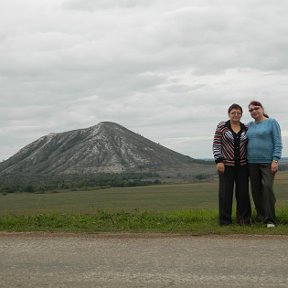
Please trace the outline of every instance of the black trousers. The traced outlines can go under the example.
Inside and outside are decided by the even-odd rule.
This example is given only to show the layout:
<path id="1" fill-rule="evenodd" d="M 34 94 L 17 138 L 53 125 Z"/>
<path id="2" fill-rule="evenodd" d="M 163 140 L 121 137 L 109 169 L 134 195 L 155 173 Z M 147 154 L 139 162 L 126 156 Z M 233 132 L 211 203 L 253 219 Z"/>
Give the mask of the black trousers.
<path id="1" fill-rule="evenodd" d="M 232 209 L 233 199 L 234 185 L 235 187 L 235 193 L 237 205 L 236 212 L 236 222 L 239 224 L 251 224 L 251 207 L 249 193 L 249 179 L 248 166 L 235 166 L 233 167 L 225 165 L 225 169 L 224 173 L 219 173 L 219 221 L 220 225 L 227 225 L 232 224 Z"/>
<path id="2" fill-rule="evenodd" d="M 271 172 L 271 164 L 249 164 L 249 169 L 251 188 L 252 196 L 257 214 L 258 218 L 265 223 L 271 223 L 275 224 L 276 220 L 275 212 L 275 208 L 276 198 L 273 191 L 274 176 Z"/>

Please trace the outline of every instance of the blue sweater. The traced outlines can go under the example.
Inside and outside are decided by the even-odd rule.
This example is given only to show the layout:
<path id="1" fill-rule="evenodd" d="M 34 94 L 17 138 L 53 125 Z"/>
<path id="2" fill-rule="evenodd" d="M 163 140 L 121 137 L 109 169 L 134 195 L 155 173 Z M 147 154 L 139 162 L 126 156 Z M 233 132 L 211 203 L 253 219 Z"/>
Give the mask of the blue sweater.
<path id="1" fill-rule="evenodd" d="M 255 122 L 255 121 L 248 123 L 248 128 L 247 135 L 248 139 L 247 154 L 248 163 L 271 163 L 272 160 L 278 160 L 281 158 L 282 144 L 281 135 L 281 131 L 280 127 L 278 123 L 275 119 L 269 118 L 261 122 Z"/>

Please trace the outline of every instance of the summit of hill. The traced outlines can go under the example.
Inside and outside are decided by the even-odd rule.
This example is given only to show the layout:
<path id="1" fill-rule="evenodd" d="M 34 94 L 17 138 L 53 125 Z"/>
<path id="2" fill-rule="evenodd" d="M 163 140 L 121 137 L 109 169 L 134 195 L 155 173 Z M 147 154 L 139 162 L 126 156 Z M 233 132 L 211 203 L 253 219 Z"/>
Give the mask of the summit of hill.
<path id="1" fill-rule="evenodd" d="M 116 123 L 110 122 L 102 122 L 91 127 L 69 131 L 61 133 L 51 133 L 40 138 L 24 147 L 14 155 L 0 164 L 0 175 L 60 175 L 110 173 L 144 172 L 148 171 L 159 172 L 167 171 L 175 169 L 180 171 L 189 169 L 199 173 L 202 169 L 210 171 L 212 165 L 207 163 L 207 161 L 198 160 L 176 152 L 150 140 Z"/>

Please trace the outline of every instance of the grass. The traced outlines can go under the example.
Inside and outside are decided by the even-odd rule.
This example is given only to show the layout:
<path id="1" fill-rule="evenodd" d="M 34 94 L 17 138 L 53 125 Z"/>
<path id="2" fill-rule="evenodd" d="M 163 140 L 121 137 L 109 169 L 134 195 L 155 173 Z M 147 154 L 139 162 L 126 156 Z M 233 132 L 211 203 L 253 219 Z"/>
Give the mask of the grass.
<path id="1" fill-rule="evenodd" d="M 207 211 L 191 211 L 157 212 L 142 212 L 138 211 L 130 212 L 122 211 L 113 213 L 102 211 L 98 211 L 92 215 L 74 214 L 42 214 L 31 216 L 5 216 L 0 218 L 0 230 L 13 231 L 58 231 L 81 232 L 106 232 L 125 231 L 142 232 L 146 231 L 153 232 L 172 232 L 189 231 L 193 226 L 205 223 L 206 226 L 210 222 L 215 222 L 217 216 L 215 212 Z"/>
<path id="2" fill-rule="evenodd" d="M 257 234 L 283 234 L 288 235 L 288 196 L 287 192 L 288 172 L 282 172 L 277 175 L 275 183 L 275 192 L 277 200 L 276 211 L 278 223 L 275 229 L 267 229 L 263 224 L 257 223 L 250 227 L 234 225 L 227 227 L 219 227 L 218 222 L 218 181 L 203 183 L 168 185 L 159 185 L 138 187 L 99 189 L 87 191 L 52 191 L 43 194 L 31 193 L 17 193 L 4 195 L 0 194 L 0 231 L 19 231 L 84 232 L 92 233 L 99 232 L 153 232 L 201 234 L 227 234 L 234 233 Z"/>
<path id="3" fill-rule="evenodd" d="M 57 232 L 83 232 L 87 233 L 106 232 L 151 232 L 174 233 L 181 233 L 197 235 L 212 234 L 267 234 L 288 235 L 288 213 L 287 209 L 282 209 L 278 211 L 278 225 L 273 229 L 267 229 L 263 224 L 257 223 L 250 226 L 244 226 L 234 225 L 223 227 L 218 226 L 218 214 L 217 210 L 188 210 L 164 212 L 142 212 L 138 211 L 130 212 L 123 211 L 115 212 L 98 211 L 92 215 L 78 214 L 44 214 L 20 216 L 10 215 L 0 217 L 0 231 L 13 231 L 19 232 L 34 231 Z"/>

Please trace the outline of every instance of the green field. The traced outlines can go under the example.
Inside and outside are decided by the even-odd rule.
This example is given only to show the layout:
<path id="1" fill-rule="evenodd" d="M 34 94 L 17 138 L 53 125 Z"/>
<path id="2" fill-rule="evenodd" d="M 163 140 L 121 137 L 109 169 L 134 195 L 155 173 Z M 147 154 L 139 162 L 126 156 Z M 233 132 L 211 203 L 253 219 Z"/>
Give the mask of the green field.
<path id="1" fill-rule="evenodd" d="M 185 184 L 167 184 L 148 186 L 115 188 L 97 189 L 86 191 L 52 191 L 44 193 L 22 193 L 0 194 L 0 231 L 69 231 L 75 232 L 126 231 L 141 232 L 145 231 L 166 232 L 185 232 L 201 234 L 206 233 L 220 233 L 288 234 L 288 172 L 282 172 L 277 175 L 275 182 L 276 205 L 278 222 L 277 228 L 268 231 L 262 223 L 256 223 L 250 227 L 241 227 L 237 225 L 230 227 L 218 227 L 218 181 L 204 182 Z"/>
<path id="2" fill-rule="evenodd" d="M 99 210 L 103 210 L 112 212 L 119 211 L 145 210 L 146 211 L 161 211 L 185 209 L 217 208 L 217 183 L 202 183 L 199 184 L 155 185 L 151 186 L 111 188 L 86 191 L 64 191 L 57 193 L 53 192 L 41 194 L 33 193 L 17 193 L 0 195 L 0 215 L 14 214 L 29 215 L 44 213 L 77 213 L 92 214 Z"/>
<path id="3" fill-rule="evenodd" d="M 0 194 L 0 215 L 33 215 L 41 213 L 67 213 L 92 214 L 99 210 L 103 210 L 112 212 L 137 210 L 142 211 L 168 211 L 198 209 L 217 209 L 218 205 L 218 182 L 217 180 L 210 182 L 206 182 L 187 184 L 174 184 L 133 187 L 110 188 L 85 191 L 54 191 L 43 193 L 22 193 Z M 288 207 L 288 194 L 287 190 L 288 184 L 288 172 L 282 172 L 277 175 L 275 182 L 275 192 L 277 200 L 277 208 Z"/>

